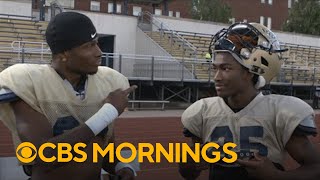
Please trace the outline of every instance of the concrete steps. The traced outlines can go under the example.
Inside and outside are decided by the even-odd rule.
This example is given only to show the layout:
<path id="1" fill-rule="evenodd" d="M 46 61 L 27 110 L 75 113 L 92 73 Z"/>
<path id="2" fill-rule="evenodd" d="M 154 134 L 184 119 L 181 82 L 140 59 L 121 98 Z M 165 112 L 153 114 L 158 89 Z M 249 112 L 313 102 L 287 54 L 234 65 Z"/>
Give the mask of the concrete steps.
<path id="1" fill-rule="evenodd" d="M 180 44 L 176 43 L 171 44 L 172 41 L 175 42 L 175 39 L 171 39 L 170 35 L 166 34 L 161 37 L 160 33 L 158 32 L 146 32 L 146 34 L 150 37 L 156 42 L 164 49 L 174 57 L 177 57 L 177 61 L 178 60 L 182 59 L 182 57 L 186 58 L 190 58 L 194 57 L 193 54 L 193 52 L 184 51 Z M 193 65 L 188 63 L 184 63 L 186 68 L 191 72 L 194 72 L 194 75 L 199 79 L 203 79 L 207 80 L 209 77 L 208 68 L 204 68 L 201 64 L 195 64 Z M 201 59 L 203 58 L 202 55 L 198 55 L 197 58 Z"/>

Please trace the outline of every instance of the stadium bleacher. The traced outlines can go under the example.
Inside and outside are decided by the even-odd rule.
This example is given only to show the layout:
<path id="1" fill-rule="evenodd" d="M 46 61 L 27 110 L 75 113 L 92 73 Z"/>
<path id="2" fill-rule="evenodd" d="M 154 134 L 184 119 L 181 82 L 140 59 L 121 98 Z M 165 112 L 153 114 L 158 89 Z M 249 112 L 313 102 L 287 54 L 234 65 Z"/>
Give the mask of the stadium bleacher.
<path id="1" fill-rule="evenodd" d="M 280 83 L 298 85 L 309 85 L 320 84 L 320 47 L 306 46 L 295 44 L 282 43 L 282 48 L 286 48 L 289 50 L 283 54 L 284 60 L 282 66 L 281 72 L 277 78 L 276 78 L 271 82 L 279 84 Z M 208 51 L 209 44 L 213 35 L 209 34 L 197 33 L 193 32 L 177 31 L 178 34 L 197 48 L 197 53 L 196 57 L 199 59 L 204 59 L 205 55 Z M 160 33 L 154 32 L 148 32 L 147 34 L 162 47 L 174 57 L 183 57 L 183 50 L 177 45 L 172 46 L 170 43 L 170 34 L 165 32 L 161 39 L 160 37 Z M 208 67 L 202 67 L 201 65 L 197 65 L 196 69 L 197 74 L 195 74 L 198 79 L 208 79 Z M 187 54 L 188 58 L 192 55 Z"/>
<path id="2" fill-rule="evenodd" d="M 150 37 L 175 58 L 181 62 L 184 58 L 185 59 L 195 58 L 193 51 L 187 49 L 183 47 L 184 45 L 178 40 L 174 37 L 168 32 L 164 33 L 158 32 L 146 32 Z M 194 72 L 195 77 L 200 80 L 208 80 L 209 78 L 209 74 L 211 74 L 210 80 L 211 78 L 212 80 L 212 73 L 208 72 L 209 68 L 209 64 L 205 61 L 202 55 L 196 54 L 196 58 L 203 61 L 203 63 L 184 63 L 185 67 L 191 71 L 192 72 Z M 188 41 L 191 43 L 192 45 L 192 41 Z M 200 44 L 196 44 L 194 45 L 199 45 L 200 46 Z M 206 45 L 201 45 L 201 46 L 205 46 Z M 201 51 L 197 51 L 197 53 L 199 52 Z"/>
<path id="3" fill-rule="evenodd" d="M 285 59 L 285 60 L 283 64 L 282 69 L 285 73 L 286 79 L 289 80 L 293 81 L 293 84 L 319 84 L 320 82 L 320 77 L 318 72 L 320 67 L 319 65 L 320 61 L 320 49 L 319 47 L 307 46 L 303 46 L 301 45 L 284 43 L 282 48 L 286 48 L 289 50 L 283 55 Z"/>
<path id="4" fill-rule="evenodd" d="M 48 49 L 44 39 L 44 31 L 48 23 L 44 22 L 33 21 L 32 19 L 19 19 L 13 16 L 14 17 L 0 17 L 0 71 L 11 65 L 19 62 L 42 63 L 48 62 L 50 58 L 50 54 L 45 53 Z"/>
<path id="5" fill-rule="evenodd" d="M 36 21 L 29 19 L 21 19 L 14 17 L 0 17 L 0 70 L 19 62 L 44 63 L 48 63 L 50 59 L 50 53 L 48 53 L 48 47 L 45 42 L 44 33 L 48 22 Z M 196 79 L 203 80 L 213 79 L 213 74 L 210 70 L 209 65 L 205 60 L 205 55 L 208 51 L 208 48 L 213 34 L 206 34 L 193 32 L 179 31 L 175 31 L 176 36 L 172 36 L 172 31 L 165 29 L 161 29 L 158 31 L 146 31 L 145 33 L 156 42 L 165 50 L 182 63 L 191 72 L 193 72 Z M 295 44 L 282 43 L 282 47 L 290 50 L 283 54 L 285 60 L 282 65 L 282 70 L 278 77 L 273 80 L 273 83 L 280 83 L 298 85 L 320 84 L 320 75 L 319 71 L 320 67 L 320 48 L 318 47 L 306 46 Z M 185 63 L 183 59 L 193 59 L 196 61 L 204 61 L 204 63 Z M 186 48 L 186 44 L 191 44 L 196 50 Z"/>
<path id="6" fill-rule="evenodd" d="M 13 18 L 0 18 L 0 71 L 5 68 L 11 65 L 19 62 L 38 63 L 48 63 L 52 56 L 46 50 L 48 49 L 43 36 L 48 22 L 38 22 L 31 20 L 21 20 Z M 186 44 L 181 44 L 181 40 L 171 35 L 169 31 L 163 31 L 163 33 L 156 31 L 145 31 L 150 37 L 195 75 L 196 80 L 212 80 L 213 75 L 204 57 L 207 52 L 211 40 L 212 34 L 204 34 L 192 32 L 177 31 L 178 35 L 196 48 L 196 55 L 192 50 L 183 47 Z M 281 72 L 278 77 L 274 79 L 273 83 L 299 85 L 305 86 L 310 85 L 320 85 L 320 48 L 308 46 L 303 46 L 295 44 L 283 44 L 283 47 L 290 50 L 284 54 L 285 60 L 283 63 Z M 140 70 L 137 71 L 136 64 L 133 64 L 133 69 L 139 73 L 146 73 L 146 76 L 157 77 L 157 73 L 161 73 L 171 71 L 177 71 L 177 65 L 166 61 L 153 62 L 154 66 L 149 63 L 137 66 Z M 176 91 L 171 90 L 164 85 L 162 87 L 167 88 L 167 97 L 163 94 L 158 97 L 168 100 L 175 95 L 181 99 L 189 93 L 182 94 L 182 88 L 187 89 L 185 92 L 190 92 L 189 103 L 192 89 L 197 89 L 199 84 L 189 89 L 185 88 L 183 83 L 177 83 L 180 88 L 174 87 Z M 2 156 L 14 156 L 14 152 L 12 142 L 8 142 L 9 131 L 6 131 L 6 138 L 2 138 L 3 142 L 0 144 L 2 151 Z M 159 141 L 167 138 L 161 135 L 176 132 L 176 129 L 182 129 L 178 123 L 175 127 L 164 129 L 169 132 L 162 132 L 159 136 Z M 154 171 L 147 167 L 143 167 L 148 171 L 141 174 L 151 174 L 149 179 L 156 176 L 150 172 Z M 165 118 L 154 122 L 166 123 L 165 120 L 170 120 L 166 114 Z M 126 58 L 136 62 L 137 59 L 136 54 Z M 201 91 L 195 91 L 194 100 L 197 100 Z M 206 86 L 205 92 L 211 92 L 213 88 L 209 86 Z M 118 139 L 123 140 L 127 140 L 127 133 Z M 131 119 L 127 121 L 120 121 L 120 123 L 136 122 Z M 168 172 L 161 168 L 160 172 L 163 174 L 168 174 Z M 179 117 L 176 121 L 167 121 L 171 126 L 173 122 L 179 122 Z M 177 169 L 173 169 L 172 174 L 177 175 Z M 4 127 L 0 122 L 0 127 L 2 134 Z M 137 127 L 146 128 L 145 123 Z M 179 137 L 176 135 L 172 136 L 172 133 L 169 139 Z M 147 59 L 147 57 L 141 57 L 140 61 Z M 160 86 L 155 86 L 155 88 L 161 90 Z M 317 138 L 317 147 L 320 147 L 318 142 L 320 142 Z M 115 55 L 109 59 L 116 59 Z M 145 76 L 140 74 L 137 77 Z M 140 117 L 138 122 L 142 122 Z M 130 132 L 130 137 L 134 137 Z M 185 62 L 191 60 L 194 62 Z M 169 81 L 170 85 L 174 83 Z M 149 120 L 151 118 L 143 117 Z M 182 135 L 180 131 L 178 136 Z M 201 63 L 193 63 L 196 61 Z M 130 127 L 126 123 L 126 127 Z M 120 56 L 124 59 L 126 57 Z M 165 81 L 163 77 L 161 80 Z M 155 135 L 152 130 L 153 136 Z"/>

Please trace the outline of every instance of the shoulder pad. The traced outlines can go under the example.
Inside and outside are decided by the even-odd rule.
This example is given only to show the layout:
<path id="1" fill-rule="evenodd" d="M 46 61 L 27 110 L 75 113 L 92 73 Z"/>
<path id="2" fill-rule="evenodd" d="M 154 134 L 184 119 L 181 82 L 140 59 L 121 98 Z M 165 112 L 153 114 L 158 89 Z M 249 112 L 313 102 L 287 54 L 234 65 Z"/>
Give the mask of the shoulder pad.
<path id="1" fill-rule="evenodd" d="M 15 93 L 8 89 L 6 89 L 2 88 L 1 90 L 0 88 L 0 103 L 7 103 L 18 100 L 19 98 Z"/>

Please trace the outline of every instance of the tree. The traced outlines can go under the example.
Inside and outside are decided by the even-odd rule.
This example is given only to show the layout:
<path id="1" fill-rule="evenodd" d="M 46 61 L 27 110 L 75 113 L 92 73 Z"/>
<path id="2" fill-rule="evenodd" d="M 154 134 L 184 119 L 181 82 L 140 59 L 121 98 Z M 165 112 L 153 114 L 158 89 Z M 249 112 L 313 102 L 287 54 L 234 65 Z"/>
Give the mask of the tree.
<path id="1" fill-rule="evenodd" d="M 297 2 L 295 2 L 292 8 L 289 12 L 289 16 L 287 22 L 284 23 L 282 29 L 285 31 L 301 33 L 308 34 L 316 35 L 320 35 L 320 1 L 318 0 L 300 0 Z"/>
<path id="2" fill-rule="evenodd" d="M 229 6 L 221 0 L 193 0 L 192 11 L 193 18 L 196 19 L 210 21 L 219 22 L 228 23 L 230 18 L 232 17 L 231 11 L 231 7 Z"/>

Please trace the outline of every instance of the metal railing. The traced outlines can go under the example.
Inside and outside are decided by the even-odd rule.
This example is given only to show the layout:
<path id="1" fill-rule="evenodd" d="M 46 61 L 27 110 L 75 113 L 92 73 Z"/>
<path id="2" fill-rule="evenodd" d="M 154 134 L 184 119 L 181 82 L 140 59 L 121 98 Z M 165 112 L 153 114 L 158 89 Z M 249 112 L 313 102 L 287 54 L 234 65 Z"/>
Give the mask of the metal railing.
<path id="1" fill-rule="evenodd" d="M 205 60 L 198 60 L 196 61 L 191 58 L 178 58 L 179 61 L 173 60 L 172 57 L 164 56 L 139 55 L 133 54 L 124 54 L 108 53 L 104 53 L 102 58 L 105 58 L 105 61 L 113 61 L 113 68 L 123 74 L 130 79 L 137 80 L 145 80 L 156 81 L 160 80 L 165 81 L 210 81 L 210 79 L 197 79 L 195 74 L 197 65 L 205 66 L 209 69 L 210 63 Z M 209 71 L 208 74 L 209 77 Z"/>
<path id="2" fill-rule="evenodd" d="M 136 39 L 136 54 L 146 55 L 161 56 L 166 56 L 170 57 L 172 55 L 169 53 L 162 47 L 149 36 L 142 31 L 142 30 L 138 28 L 137 30 Z"/>
<path id="3" fill-rule="evenodd" d="M 20 20 L 21 19 L 31 20 L 35 21 L 36 17 L 32 16 L 17 15 L 13 14 L 0 14 L 0 17 L 4 17 L 10 19 L 11 18 Z"/>
<path id="4" fill-rule="evenodd" d="M 56 15 L 62 12 L 65 12 L 65 10 L 60 3 L 56 0 L 50 3 L 51 17 L 52 18 L 56 16 Z"/>
<path id="5" fill-rule="evenodd" d="M 190 52 L 191 56 L 192 57 L 196 59 L 197 57 L 197 49 L 196 47 L 181 36 L 174 30 L 173 30 L 165 24 L 156 18 L 155 19 L 154 15 L 149 12 L 141 12 L 139 16 L 139 22 L 138 26 L 142 28 L 143 30 L 143 25 L 148 24 L 150 24 L 152 28 L 151 29 L 151 34 L 152 32 L 152 31 L 156 31 L 160 33 L 160 42 L 163 40 L 165 35 L 169 36 L 171 49 L 172 50 L 175 44 L 179 45 L 182 49 L 184 53 L 183 54 L 184 57 L 186 52 Z"/>
<path id="6" fill-rule="evenodd" d="M 185 31 L 175 31 L 180 35 L 186 35 L 190 36 L 203 37 L 207 37 L 211 38 L 215 35 L 214 34 L 200 33 Z"/>
<path id="7" fill-rule="evenodd" d="M 213 73 L 210 67 L 210 62 L 204 59 L 198 59 L 183 57 L 160 56 L 131 54 L 103 53 L 103 58 L 107 61 L 112 62 L 113 68 L 122 73 L 130 79 L 158 81 L 156 80 L 179 81 L 203 81 L 212 82 Z M 51 59 L 51 53 L 46 43 L 42 42 L 13 41 L 10 47 L 0 47 L 0 53 L 12 54 L 10 57 L 0 56 L 2 66 L 8 67 L 7 66 L 17 63 L 34 63 L 39 64 L 50 63 Z M 320 53 L 320 47 L 313 50 L 316 55 L 316 59 L 314 58 L 307 64 L 300 65 L 293 63 L 296 59 L 291 59 L 291 63 L 285 61 L 282 65 L 280 74 L 275 79 L 272 83 L 276 84 L 278 83 L 292 85 L 320 85 L 320 61 L 319 57 Z M 293 44 L 292 47 L 296 47 Z"/>
<path id="8" fill-rule="evenodd" d="M 18 56 L 17 58 L 22 60 L 23 63 L 25 55 L 23 54 L 27 53 L 34 54 L 39 54 L 40 56 L 40 61 L 43 61 L 44 59 L 44 55 L 52 54 L 51 53 L 50 49 L 48 46 L 46 42 L 38 42 L 20 41 L 13 41 L 11 44 L 12 49 L 15 53 L 16 51 Z"/>

